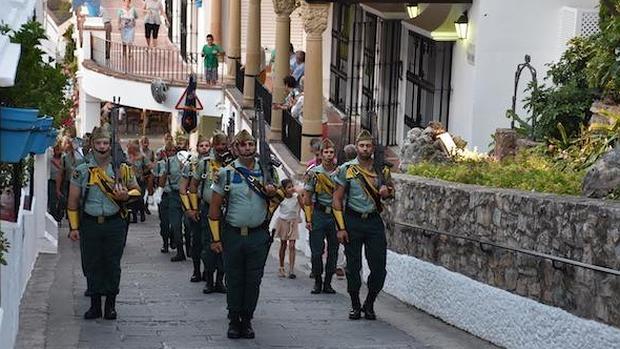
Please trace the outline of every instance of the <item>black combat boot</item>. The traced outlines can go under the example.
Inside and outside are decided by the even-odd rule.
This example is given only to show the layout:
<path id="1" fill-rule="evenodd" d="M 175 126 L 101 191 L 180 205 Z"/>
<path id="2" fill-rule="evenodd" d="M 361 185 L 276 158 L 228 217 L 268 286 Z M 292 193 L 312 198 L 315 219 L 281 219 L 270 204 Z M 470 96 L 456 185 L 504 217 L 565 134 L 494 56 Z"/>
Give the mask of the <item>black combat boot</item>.
<path id="1" fill-rule="evenodd" d="M 91 298 L 91 305 L 87 312 L 85 312 L 84 317 L 84 319 L 95 319 L 100 318 L 102 317 L 101 302 L 101 296 L 97 295 L 89 297 Z"/>
<path id="2" fill-rule="evenodd" d="M 224 274 L 223 272 L 219 271 L 217 271 L 216 276 L 216 280 L 214 288 L 215 292 L 222 293 L 224 294 L 227 293 L 227 289 L 223 282 Z"/>
<path id="3" fill-rule="evenodd" d="M 137 217 L 136 212 L 135 210 L 131 210 L 130 213 L 130 219 L 131 217 L 130 223 L 137 223 Z"/>
<path id="4" fill-rule="evenodd" d="M 311 294 L 320 294 L 322 291 L 322 287 L 323 287 L 322 283 L 322 279 L 321 276 L 315 276 L 314 280 L 315 280 L 314 286 L 312 290 L 311 289 Z"/>
<path id="5" fill-rule="evenodd" d="M 323 288 L 322 292 L 325 293 L 330 294 L 334 294 L 337 292 L 332 288 L 331 283 L 333 275 L 334 274 L 328 273 L 325 275 L 325 279 L 323 284 Z"/>
<path id="6" fill-rule="evenodd" d="M 173 257 L 171 258 L 171 262 L 175 262 L 184 261 L 186 260 L 186 258 L 183 247 L 183 246 L 182 242 L 181 244 L 177 244 L 177 254 Z"/>
<path id="7" fill-rule="evenodd" d="M 117 319 L 117 313 L 115 309 L 116 297 L 116 295 L 109 295 L 106 297 L 105 304 L 104 315 L 104 319 L 110 320 L 114 320 Z"/>
<path id="8" fill-rule="evenodd" d="M 251 339 L 255 338 L 255 333 L 252 327 L 251 321 L 252 317 L 248 315 L 242 315 L 241 318 L 241 335 L 242 337 L 247 339 Z"/>
<path id="9" fill-rule="evenodd" d="M 359 296 L 359 292 L 355 293 L 349 293 L 350 295 L 352 307 L 349 313 L 349 319 L 354 320 L 359 320 L 361 317 L 361 306 Z"/>
<path id="10" fill-rule="evenodd" d="M 140 222 L 145 222 L 145 211 L 146 210 L 142 209 L 140 211 Z"/>
<path id="11" fill-rule="evenodd" d="M 364 314 L 365 319 L 370 320 L 376 320 L 376 315 L 374 311 L 374 301 L 375 301 L 378 294 L 375 292 L 370 292 L 370 290 L 362 308 L 362 310 Z"/>
<path id="12" fill-rule="evenodd" d="M 235 313 L 229 313 L 229 316 L 228 316 L 230 320 L 228 329 L 227 333 L 227 337 L 231 339 L 236 339 L 241 338 L 241 322 L 239 316 L 239 314 Z"/>
<path id="13" fill-rule="evenodd" d="M 208 270 L 205 276 L 206 282 L 203 292 L 205 294 L 209 294 L 215 292 L 214 284 L 213 279 L 213 272 L 209 271 Z"/>
<path id="14" fill-rule="evenodd" d="M 200 259 L 196 258 L 194 258 L 193 260 L 192 258 L 193 266 L 193 272 L 190 282 L 194 283 L 199 282 L 202 280 L 202 276 L 200 270 L 200 263 L 201 263 Z"/>

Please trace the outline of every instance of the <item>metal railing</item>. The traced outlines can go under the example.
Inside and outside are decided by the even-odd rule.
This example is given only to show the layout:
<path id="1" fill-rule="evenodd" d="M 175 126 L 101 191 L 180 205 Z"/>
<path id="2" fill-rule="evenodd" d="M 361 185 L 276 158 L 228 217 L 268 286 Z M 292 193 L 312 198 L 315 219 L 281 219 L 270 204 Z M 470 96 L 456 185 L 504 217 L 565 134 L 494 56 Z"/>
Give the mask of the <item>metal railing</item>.
<path id="1" fill-rule="evenodd" d="M 202 56 L 197 52 L 187 52 L 185 59 L 179 50 L 167 48 L 151 48 L 143 46 L 125 45 L 120 42 L 109 41 L 98 37 L 91 36 L 91 59 L 98 65 L 119 73 L 133 77 L 137 77 L 153 79 L 160 78 L 166 81 L 171 81 L 187 83 L 190 74 L 195 73 L 199 83 L 205 83 L 205 71 Z"/>
<path id="2" fill-rule="evenodd" d="M 244 92 L 244 76 L 245 70 L 244 68 L 241 64 L 239 60 L 235 60 L 235 73 L 236 71 L 235 78 L 235 85 L 238 90 L 242 93 Z"/>
<path id="3" fill-rule="evenodd" d="M 264 117 L 267 124 L 271 126 L 271 120 L 272 108 L 271 110 L 272 102 L 272 93 L 262 84 L 260 82 L 258 78 L 255 78 L 255 104 L 259 98 L 262 99 L 264 108 L 263 107 L 264 113 Z"/>
<path id="4" fill-rule="evenodd" d="M 295 157 L 299 160 L 301 159 L 301 148 L 302 130 L 302 126 L 297 119 L 293 118 L 288 109 L 282 109 L 282 141 L 288 148 Z"/>
<path id="5" fill-rule="evenodd" d="M 417 226 L 409 223 L 397 221 L 393 221 L 394 224 L 407 228 L 422 232 L 425 235 L 441 235 L 473 242 L 478 243 L 480 248 L 484 251 L 488 251 L 489 246 L 527 255 L 543 259 L 550 260 L 555 268 L 559 268 L 560 264 L 566 264 L 616 276 L 620 276 L 620 270 L 589 264 L 561 257 L 559 257 L 540 252 L 513 247 L 490 241 L 462 235 L 438 231 L 430 228 Z"/>

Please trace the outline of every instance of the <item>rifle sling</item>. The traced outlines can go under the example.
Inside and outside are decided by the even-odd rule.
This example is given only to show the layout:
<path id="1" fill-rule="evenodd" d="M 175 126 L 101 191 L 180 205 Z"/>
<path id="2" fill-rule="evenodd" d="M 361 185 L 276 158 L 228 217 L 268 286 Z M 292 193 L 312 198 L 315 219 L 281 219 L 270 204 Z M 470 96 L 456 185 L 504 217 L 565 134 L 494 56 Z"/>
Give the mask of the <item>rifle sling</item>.
<path id="1" fill-rule="evenodd" d="M 378 191 L 372 184 L 368 182 L 365 175 L 363 174 L 361 170 L 358 170 L 355 176 L 358 180 L 364 189 L 371 197 L 375 203 L 378 212 L 382 212 L 382 205 Z"/>

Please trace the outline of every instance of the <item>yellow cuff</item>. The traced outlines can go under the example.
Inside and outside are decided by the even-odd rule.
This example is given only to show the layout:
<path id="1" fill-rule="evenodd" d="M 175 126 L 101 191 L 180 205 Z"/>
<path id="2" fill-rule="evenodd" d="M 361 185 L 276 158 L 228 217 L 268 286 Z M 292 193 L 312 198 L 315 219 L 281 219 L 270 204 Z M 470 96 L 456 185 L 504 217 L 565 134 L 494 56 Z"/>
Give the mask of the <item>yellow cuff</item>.
<path id="1" fill-rule="evenodd" d="M 191 210 L 191 206 L 189 198 L 186 194 L 180 194 L 180 197 L 184 211 Z"/>
<path id="2" fill-rule="evenodd" d="M 333 215 L 335 219 L 337 228 L 339 230 L 345 230 L 345 226 L 343 214 L 342 210 L 340 210 L 333 208 Z"/>
<path id="3" fill-rule="evenodd" d="M 79 228 L 79 212 L 76 210 L 71 209 L 67 209 L 67 214 L 69 222 L 70 230 L 78 230 Z"/>
<path id="4" fill-rule="evenodd" d="M 128 191 L 128 195 L 131 197 L 138 197 L 142 196 L 142 194 L 139 189 L 135 189 L 135 188 Z"/>
<path id="5" fill-rule="evenodd" d="M 304 205 L 304 209 L 305 217 L 307 223 L 311 223 L 312 221 L 313 207 L 310 205 Z"/>
<path id="6" fill-rule="evenodd" d="M 208 221 L 212 236 L 212 242 L 220 242 L 220 221 L 219 219 L 213 220 L 215 219 L 208 218 Z"/>
<path id="7" fill-rule="evenodd" d="M 199 208 L 199 199 L 197 193 L 194 193 L 190 192 L 188 196 L 189 196 L 189 202 L 193 210 L 198 210 Z"/>

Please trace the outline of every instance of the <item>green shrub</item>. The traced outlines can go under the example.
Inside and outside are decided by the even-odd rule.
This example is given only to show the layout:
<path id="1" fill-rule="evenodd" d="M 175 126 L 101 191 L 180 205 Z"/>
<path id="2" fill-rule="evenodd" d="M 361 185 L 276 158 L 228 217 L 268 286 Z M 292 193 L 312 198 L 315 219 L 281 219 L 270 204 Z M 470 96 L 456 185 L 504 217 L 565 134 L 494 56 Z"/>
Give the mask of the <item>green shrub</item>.
<path id="1" fill-rule="evenodd" d="M 599 26 L 601 30 L 593 39 L 594 45 L 593 44 L 592 56 L 587 65 L 585 72 L 590 87 L 596 88 L 600 93 L 603 98 L 620 103 L 620 0 L 602 0 L 600 7 Z"/>
<path id="2" fill-rule="evenodd" d="M 478 161 L 467 160 L 450 164 L 442 164 L 422 163 L 409 166 L 408 174 L 445 180 L 455 182 L 502 188 L 509 188 L 529 191 L 574 195 L 581 195 L 581 183 L 585 172 L 568 169 L 561 169 L 557 167 L 552 159 L 544 154 L 545 148 L 533 148 L 535 149 L 520 152 L 513 158 L 508 158 L 500 162 L 489 159 Z"/>

